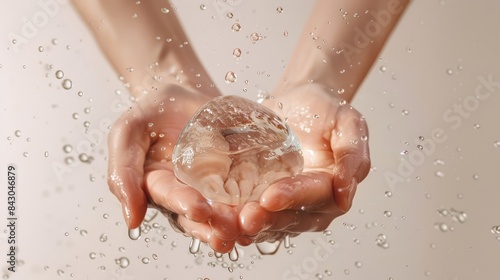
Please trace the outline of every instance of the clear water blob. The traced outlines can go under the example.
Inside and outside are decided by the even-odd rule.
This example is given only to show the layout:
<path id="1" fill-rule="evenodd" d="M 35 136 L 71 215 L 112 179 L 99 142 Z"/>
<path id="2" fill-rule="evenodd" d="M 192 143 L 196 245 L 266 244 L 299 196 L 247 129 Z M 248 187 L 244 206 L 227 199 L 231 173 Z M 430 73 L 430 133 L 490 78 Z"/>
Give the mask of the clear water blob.
<path id="1" fill-rule="evenodd" d="M 384 249 L 388 249 L 389 247 L 389 243 L 387 241 L 386 235 L 384 234 L 379 234 L 376 239 L 376 245 Z"/>
<path id="2" fill-rule="evenodd" d="M 276 8 L 276 12 L 280 14 L 283 13 L 284 10 L 283 7 L 279 6 Z"/>
<path id="3" fill-rule="evenodd" d="M 238 251 L 236 247 L 232 247 L 234 248 L 230 251 L 229 255 L 229 259 L 234 262 L 238 261 L 239 257 L 239 255 Z"/>
<path id="4" fill-rule="evenodd" d="M 279 179 L 297 175 L 302 171 L 303 161 L 300 143 L 287 124 L 269 109 L 255 102 L 236 96 L 221 96 L 211 100 L 197 111 L 182 132 L 174 148 L 172 159 L 175 174 L 179 180 L 199 190 L 208 200 L 233 205 L 239 205 L 259 198 L 261 194 L 270 184 Z"/>
<path id="5" fill-rule="evenodd" d="M 205 4 L 201 4 L 200 6 L 200 10 L 206 10 L 206 5 Z"/>

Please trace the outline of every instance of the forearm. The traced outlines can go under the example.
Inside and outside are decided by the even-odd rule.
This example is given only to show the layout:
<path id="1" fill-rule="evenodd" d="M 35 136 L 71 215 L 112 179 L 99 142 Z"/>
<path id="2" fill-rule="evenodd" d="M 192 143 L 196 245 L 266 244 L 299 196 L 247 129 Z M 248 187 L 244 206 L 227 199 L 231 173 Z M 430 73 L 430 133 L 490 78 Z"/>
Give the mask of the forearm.
<path id="1" fill-rule="evenodd" d="M 405 0 L 317 0 L 310 17 L 305 27 L 283 77 L 278 86 L 278 92 L 284 92 L 289 88 L 311 82 L 320 83 L 330 88 L 331 91 L 340 93 L 345 100 L 350 101 L 376 59 L 388 37 L 411 0 Z"/>
<path id="2" fill-rule="evenodd" d="M 188 86 L 200 88 L 204 93 L 210 96 L 215 96 L 219 94 L 197 57 L 188 41 L 175 12 L 168 1 L 141 1 L 139 5 L 134 1 L 110 0 L 73 0 L 74 5 L 93 33 L 100 47 L 117 72 L 129 87 L 131 94 L 138 97 L 147 92 L 154 91 L 161 91 L 166 84 L 173 83 L 182 83 Z"/>

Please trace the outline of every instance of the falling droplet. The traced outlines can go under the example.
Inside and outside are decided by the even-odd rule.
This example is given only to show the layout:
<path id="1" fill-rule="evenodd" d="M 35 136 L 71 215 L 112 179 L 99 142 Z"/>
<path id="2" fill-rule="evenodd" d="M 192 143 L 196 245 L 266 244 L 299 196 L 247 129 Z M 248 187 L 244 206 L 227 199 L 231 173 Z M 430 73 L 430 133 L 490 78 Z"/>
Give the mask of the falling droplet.
<path id="1" fill-rule="evenodd" d="M 142 228 L 138 227 L 134 229 L 129 229 L 128 234 L 129 238 L 133 240 L 138 240 L 140 238 L 141 234 L 141 229 Z"/>
<path id="2" fill-rule="evenodd" d="M 199 252 L 201 241 L 198 239 L 194 237 L 191 240 L 189 247 L 189 251 L 191 254 L 195 254 Z"/>
<path id="3" fill-rule="evenodd" d="M 72 81 L 69 79 L 65 79 L 64 81 L 63 79 L 62 86 L 63 88 L 67 90 L 71 89 L 72 87 Z"/>
<path id="4" fill-rule="evenodd" d="M 261 255 L 271 255 L 275 254 L 278 250 L 281 243 L 280 241 L 278 241 L 271 243 L 272 242 L 267 242 L 257 243 L 256 246 L 258 250 Z"/>
<path id="5" fill-rule="evenodd" d="M 233 17 L 233 13 L 229 12 L 226 14 L 226 16 L 227 18 L 232 19 Z"/>
<path id="6" fill-rule="evenodd" d="M 229 259 L 234 262 L 238 261 L 239 257 L 238 251 L 236 247 L 232 247 L 234 248 L 230 251 L 229 255 Z"/>
<path id="7" fill-rule="evenodd" d="M 64 76 L 64 72 L 61 70 L 57 70 L 55 73 L 55 77 L 58 79 L 62 79 Z"/>
<path id="8" fill-rule="evenodd" d="M 122 257 L 120 258 L 115 260 L 115 261 L 121 268 L 125 268 L 129 266 L 130 262 L 128 258 L 126 257 Z"/>
<path id="9" fill-rule="evenodd" d="M 231 28 L 232 31 L 237 32 L 241 30 L 241 25 L 238 23 L 234 23 Z"/>
<path id="10" fill-rule="evenodd" d="M 236 74 L 234 72 L 230 71 L 226 73 L 225 78 L 226 83 L 231 84 L 235 82 L 236 82 L 237 78 Z"/>
<path id="11" fill-rule="evenodd" d="M 234 57 L 239 58 L 241 55 L 242 54 L 241 49 L 237 48 L 236 47 L 233 51 L 233 55 Z"/>
<path id="12" fill-rule="evenodd" d="M 150 259 L 146 257 L 142 258 L 142 263 L 145 264 L 149 264 L 150 263 Z"/>

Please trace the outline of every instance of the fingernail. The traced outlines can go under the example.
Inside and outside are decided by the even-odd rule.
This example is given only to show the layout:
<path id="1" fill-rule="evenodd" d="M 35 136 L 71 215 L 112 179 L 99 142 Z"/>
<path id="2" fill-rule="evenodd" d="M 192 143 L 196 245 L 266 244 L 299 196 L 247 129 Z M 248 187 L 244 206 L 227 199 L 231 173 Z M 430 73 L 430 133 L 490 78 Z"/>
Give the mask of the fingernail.
<path id="1" fill-rule="evenodd" d="M 124 201 L 122 204 L 122 212 L 123 214 L 128 227 L 130 228 L 131 222 L 131 214 L 130 209 L 126 203 Z"/>
<path id="2" fill-rule="evenodd" d="M 344 196 L 345 202 L 346 203 L 342 203 L 340 207 L 339 207 L 341 211 L 346 212 L 351 208 L 352 204 L 353 198 L 355 194 L 357 186 L 357 180 L 353 178 L 351 181 L 351 182 L 348 187 L 343 190 L 347 192 L 348 193 Z"/>

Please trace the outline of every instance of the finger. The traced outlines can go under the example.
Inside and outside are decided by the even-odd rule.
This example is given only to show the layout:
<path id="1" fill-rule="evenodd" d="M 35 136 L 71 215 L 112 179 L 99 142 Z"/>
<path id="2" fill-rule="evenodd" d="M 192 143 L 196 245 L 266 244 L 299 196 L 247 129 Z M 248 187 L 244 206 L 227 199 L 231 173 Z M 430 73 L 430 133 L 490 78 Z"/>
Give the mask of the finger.
<path id="1" fill-rule="evenodd" d="M 370 168 L 370 161 L 368 143 L 368 129 L 365 120 L 356 110 L 349 106 L 341 106 L 337 115 L 337 124 L 332 132 L 331 145 L 335 162 L 333 188 L 335 200 L 342 211 L 348 211 L 352 204 L 352 200 L 358 184 L 367 176 Z"/>
<path id="2" fill-rule="evenodd" d="M 140 132 L 145 130 L 140 121 L 140 114 L 132 110 L 118 119 L 111 130 L 108 141 L 109 152 L 108 167 L 108 184 L 111 191 L 121 202 L 126 222 L 129 228 L 135 228 L 139 226 L 145 215 L 147 208 L 147 198 L 142 188 L 143 182 L 143 167 L 146 153 L 149 146 L 149 139 Z"/>
<path id="3" fill-rule="evenodd" d="M 238 214 L 235 208 L 229 205 L 221 203 L 213 203 L 212 206 L 213 211 L 209 222 L 212 228 L 213 234 L 222 240 L 226 240 L 227 241 L 232 240 L 236 240 L 240 233 L 238 222 Z"/>
<path id="4" fill-rule="evenodd" d="M 178 214 L 196 222 L 207 222 L 212 213 L 212 208 L 204 197 L 195 189 L 179 182 L 172 171 L 168 169 L 168 163 L 156 163 L 147 167 L 148 170 L 152 169 L 152 171 L 148 171 L 145 176 L 145 187 L 151 201 L 155 204 L 167 210 Z"/>
<path id="5" fill-rule="evenodd" d="M 333 203 L 332 179 L 332 175 L 325 172 L 306 172 L 293 177 L 289 177 L 276 182 L 263 192 L 260 198 L 260 202 L 261 206 L 269 211 L 278 211 L 286 209 L 290 209 L 310 211 L 315 211 L 328 203 Z"/>
<path id="6" fill-rule="evenodd" d="M 323 212 L 312 212 L 297 210 L 286 210 L 275 212 L 268 211 L 255 202 L 246 204 L 240 212 L 240 226 L 242 231 L 242 235 L 261 240 L 262 236 L 258 236 L 264 232 L 290 232 L 297 233 L 323 230 L 328 227 L 332 220 L 343 213 L 333 204 L 329 207 L 328 211 Z"/>

